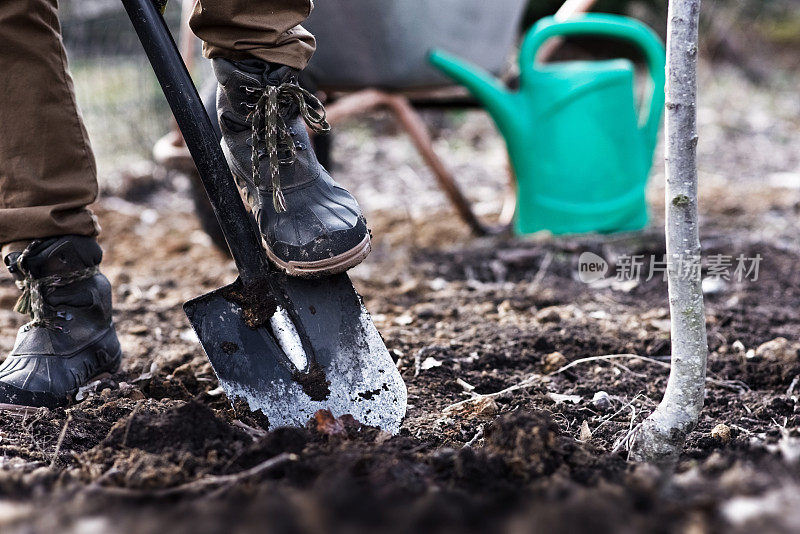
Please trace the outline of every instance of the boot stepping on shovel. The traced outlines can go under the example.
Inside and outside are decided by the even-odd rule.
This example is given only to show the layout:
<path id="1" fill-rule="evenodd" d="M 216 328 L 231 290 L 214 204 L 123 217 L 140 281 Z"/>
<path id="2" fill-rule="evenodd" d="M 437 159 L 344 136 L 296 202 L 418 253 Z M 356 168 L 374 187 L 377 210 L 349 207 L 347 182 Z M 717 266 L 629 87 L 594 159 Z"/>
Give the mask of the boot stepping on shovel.
<path id="1" fill-rule="evenodd" d="M 184 309 L 212 365 L 220 383 L 235 407 L 245 402 L 252 411 L 260 410 L 268 418 L 270 427 L 304 426 L 317 410 L 328 409 L 335 416 L 349 414 L 362 423 L 397 434 L 406 411 L 407 389 L 377 330 L 346 274 L 313 280 L 289 277 L 275 270 L 267 260 L 255 224 L 242 201 L 210 121 L 163 18 L 151 0 L 122 0 L 186 141 L 240 274 L 236 282 L 184 303 Z"/>

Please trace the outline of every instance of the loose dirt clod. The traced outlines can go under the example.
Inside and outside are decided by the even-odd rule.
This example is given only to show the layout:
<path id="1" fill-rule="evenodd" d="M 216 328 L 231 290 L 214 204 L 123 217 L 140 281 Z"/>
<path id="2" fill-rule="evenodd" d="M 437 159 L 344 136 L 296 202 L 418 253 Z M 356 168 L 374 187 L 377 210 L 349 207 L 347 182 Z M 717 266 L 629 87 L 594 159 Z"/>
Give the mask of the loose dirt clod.
<path id="1" fill-rule="evenodd" d="M 294 372 L 292 376 L 293 380 L 300 384 L 304 392 L 314 401 L 322 401 L 328 398 L 330 394 L 330 382 L 325 375 L 324 368 L 315 361 L 312 361 L 307 372 L 298 371 Z"/>
<path id="2" fill-rule="evenodd" d="M 250 328 L 257 328 L 267 326 L 271 317 L 273 316 L 277 308 L 277 301 L 270 297 L 270 289 L 268 285 L 265 281 L 254 287 L 244 288 L 240 280 L 237 278 L 236 282 L 226 289 L 224 296 L 227 300 L 235 303 L 241 307 L 242 318 Z"/>
<path id="3" fill-rule="evenodd" d="M 152 453 L 160 453 L 166 450 L 175 450 L 201 453 L 209 448 L 218 447 L 227 442 L 244 439 L 244 434 L 224 421 L 213 411 L 205 405 L 193 402 L 179 404 L 164 412 L 158 412 L 146 407 L 136 411 L 128 421 L 124 419 L 112 427 L 102 444 L 109 447 L 121 447 L 136 448 Z"/>

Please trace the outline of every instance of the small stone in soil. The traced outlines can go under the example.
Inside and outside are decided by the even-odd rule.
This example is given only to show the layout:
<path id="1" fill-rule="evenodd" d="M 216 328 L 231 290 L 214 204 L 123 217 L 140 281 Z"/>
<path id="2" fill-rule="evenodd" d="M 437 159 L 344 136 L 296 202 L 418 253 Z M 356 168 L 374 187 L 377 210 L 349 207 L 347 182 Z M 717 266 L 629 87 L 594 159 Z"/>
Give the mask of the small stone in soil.
<path id="1" fill-rule="evenodd" d="M 723 444 L 727 444 L 731 439 L 731 429 L 724 423 L 717 424 L 712 430 L 711 433 L 711 437 Z"/>
<path id="2" fill-rule="evenodd" d="M 545 356 L 544 361 L 544 371 L 547 373 L 551 373 L 556 371 L 562 367 L 567 364 L 567 360 L 565 356 L 559 352 L 554 352 Z"/>
<path id="3" fill-rule="evenodd" d="M 798 356 L 798 345 L 794 343 L 790 343 L 786 338 L 779 337 L 761 344 L 755 351 L 755 356 L 764 360 L 789 364 L 797 360 Z"/>
<path id="4" fill-rule="evenodd" d="M 608 393 L 604 391 L 597 391 L 594 395 L 592 399 L 592 403 L 595 408 L 599 410 L 604 411 L 608 410 L 611 406 L 611 401 L 610 397 Z"/>

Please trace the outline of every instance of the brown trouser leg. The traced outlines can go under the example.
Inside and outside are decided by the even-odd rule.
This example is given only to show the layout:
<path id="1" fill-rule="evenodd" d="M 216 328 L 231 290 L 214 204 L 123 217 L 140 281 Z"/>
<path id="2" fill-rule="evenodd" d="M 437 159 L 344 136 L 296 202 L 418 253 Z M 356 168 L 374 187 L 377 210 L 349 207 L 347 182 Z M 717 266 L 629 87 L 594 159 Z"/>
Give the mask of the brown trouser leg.
<path id="1" fill-rule="evenodd" d="M 76 105 L 57 18 L 57 0 L 0 0 L 0 183 L 0 240 L 3 255 L 31 240 L 67 234 L 96 235 L 98 228 L 94 218 L 86 206 L 95 200 L 97 193 L 96 168 L 86 132 Z M 314 51 L 314 38 L 299 25 L 312 10 L 312 0 L 198 0 L 191 21 L 192 30 L 203 40 L 205 56 L 238 59 L 253 57 L 302 69 Z"/>
<path id="2" fill-rule="evenodd" d="M 66 59 L 60 36 L 56 0 L 1 0 L 0 8 L 0 129 L 0 244 L 64 234 L 95 235 L 98 229 L 93 217 L 85 207 L 96 199 L 97 191 L 95 161 L 74 98 L 72 83 L 66 68 Z"/>
<path id="3" fill-rule="evenodd" d="M 315 50 L 315 38 L 300 25 L 308 16 L 313 8 L 313 0 L 196 0 L 194 11 L 189 23 L 195 34 L 204 41 L 204 55 L 209 58 L 222 57 L 235 60 L 251 57 L 303 69 Z"/>

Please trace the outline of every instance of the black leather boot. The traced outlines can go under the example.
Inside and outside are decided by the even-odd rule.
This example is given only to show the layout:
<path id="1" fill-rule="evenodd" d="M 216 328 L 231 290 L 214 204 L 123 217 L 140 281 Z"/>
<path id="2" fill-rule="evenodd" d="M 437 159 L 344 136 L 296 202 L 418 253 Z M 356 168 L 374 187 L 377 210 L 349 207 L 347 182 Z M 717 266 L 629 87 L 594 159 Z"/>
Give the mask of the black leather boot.
<path id="1" fill-rule="evenodd" d="M 267 254 L 274 264 L 289 275 L 311 277 L 328 275 L 344 271 L 360 263 L 370 253 L 370 237 L 365 220 L 357 203 L 350 193 L 336 183 L 317 160 L 306 129 L 306 124 L 316 131 L 323 132 L 329 129 L 322 106 L 316 98 L 297 84 L 298 70 L 251 59 L 236 63 L 223 59 L 213 59 L 213 66 L 219 84 L 217 109 L 223 137 L 222 147 L 234 175 L 245 193 L 258 222 Z"/>
<path id="2" fill-rule="evenodd" d="M 25 251 L 8 254 L 4 260 L 17 284 L 24 291 L 15 309 L 32 316 L 32 321 L 20 327 L 13 350 L 0 367 L 0 409 L 11 409 L 23 407 L 54 407 L 67 405 L 81 386 L 103 374 L 116 372 L 120 365 L 121 351 L 112 320 L 111 287 L 107 278 L 97 270 L 102 257 L 102 251 L 95 239 L 81 236 L 64 236 L 32 242 Z"/>

